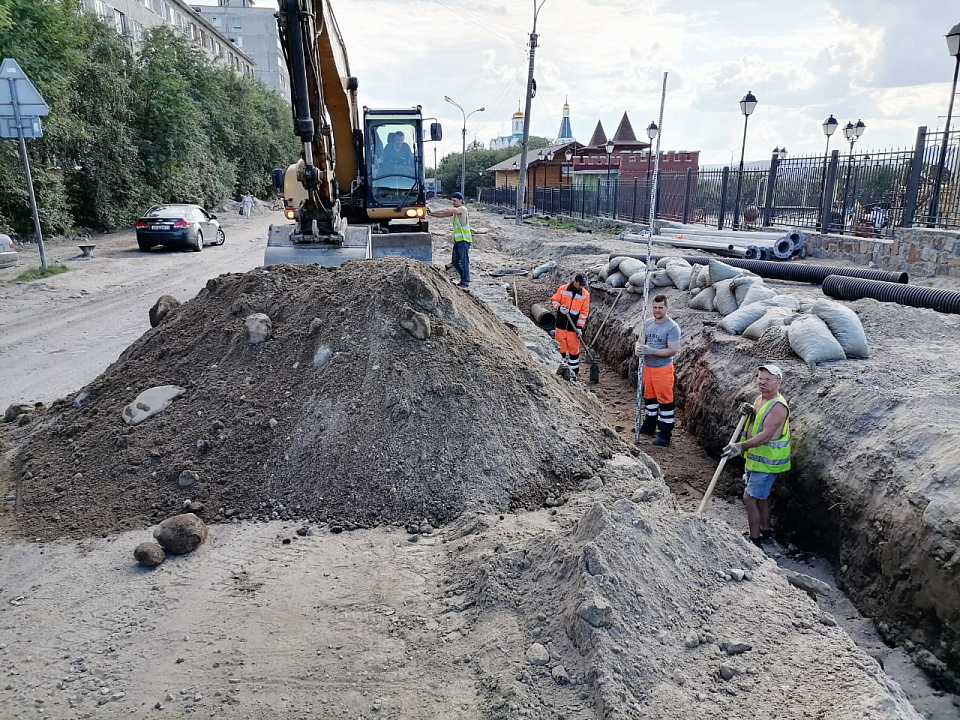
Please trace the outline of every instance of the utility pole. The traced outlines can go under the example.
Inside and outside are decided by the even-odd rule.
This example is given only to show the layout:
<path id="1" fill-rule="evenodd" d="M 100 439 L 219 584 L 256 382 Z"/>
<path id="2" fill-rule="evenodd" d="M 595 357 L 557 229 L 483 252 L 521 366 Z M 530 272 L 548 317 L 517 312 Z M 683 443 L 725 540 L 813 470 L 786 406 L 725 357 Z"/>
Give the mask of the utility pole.
<path id="1" fill-rule="evenodd" d="M 538 36 L 536 32 L 536 26 L 538 14 L 546 0 L 541 0 L 537 6 L 537 0 L 533 0 L 534 8 L 533 30 L 530 34 L 529 49 L 529 68 L 526 95 L 520 167 L 517 190 L 516 225 L 522 225 L 523 219 L 523 210 L 525 206 L 526 179 L 530 121 L 532 99 L 536 91 L 534 76 L 535 52 L 537 45 Z"/>

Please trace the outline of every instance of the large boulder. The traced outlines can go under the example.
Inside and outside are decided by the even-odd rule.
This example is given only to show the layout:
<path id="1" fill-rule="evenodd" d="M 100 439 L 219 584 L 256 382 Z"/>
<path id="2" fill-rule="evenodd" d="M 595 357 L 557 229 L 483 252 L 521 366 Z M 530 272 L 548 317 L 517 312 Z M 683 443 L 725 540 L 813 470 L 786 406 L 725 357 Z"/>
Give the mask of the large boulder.
<path id="1" fill-rule="evenodd" d="M 151 327 L 156 327 L 173 311 L 181 304 L 175 297 L 169 295 L 161 295 L 149 311 L 149 319 Z"/>
<path id="2" fill-rule="evenodd" d="M 164 520 L 154 531 L 153 535 L 166 552 L 177 555 L 191 552 L 204 542 L 208 533 L 205 523 L 196 515 L 192 513 L 184 513 Z"/>

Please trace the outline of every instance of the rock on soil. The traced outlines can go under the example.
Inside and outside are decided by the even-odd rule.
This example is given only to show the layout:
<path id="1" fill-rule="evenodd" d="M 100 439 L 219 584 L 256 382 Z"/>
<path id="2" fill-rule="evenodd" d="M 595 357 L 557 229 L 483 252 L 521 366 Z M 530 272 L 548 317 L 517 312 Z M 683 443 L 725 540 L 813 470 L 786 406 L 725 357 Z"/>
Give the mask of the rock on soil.
<path id="1" fill-rule="evenodd" d="M 163 563 L 166 557 L 163 547 L 157 543 L 153 542 L 145 542 L 138 545 L 134 551 L 134 557 L 141 566 L 148 567 L 155 567 Z"/>
<path id="2" fill-rule="evenodd" d="M 448 522 L 471 504 L 496 510 L 539 506 L 548 495 L 558 496 L 577 487 L 581 467 L 596 468 L 621 442 L 603 433 L 597 400 L 535 366 L 514 333 L 473 297 L 454 288 L 436 268 L 400 259 L 348 263 L 340 268 L 277 266 L 220 277 L 135 342 L 89 388 L 89 397 L 79 409 L 61 401 L 17 439 L 22 446 L 13 467 L 21 501 L 15 531 L 30 537 L 77 536 L 154 524 L 192 498 L 211 508 L 234 508 L 236 517 L 298 517 L 364 526 L 385 522 Z M 145 387 L 182 386 L 185 392 L 160 414 L 128 427 L 120 413 Z M 250 346 L 244 320 L 259 313 L 271 318 L 271 336 Z M 181 489 L 176 482 L 186 468 L 209 480 Z M 59 495 L 52 488 L 79 473 L 84 478 Z M 55 510 L 62 519 L 55 527 L 46 518 Z M 314 364 L 320 348 L 327 353 L 325 363 Z"/>
<path id="3" fill-rule="evenodd" d="M 151 327 L 156 327 L 172 312 L 182 303 L 171 295 L 164 295 L 159 297 L 149 311 L 149 319 Z"/>
<path id="4" fill-rule="evenodd" d="M 205 523 L 193 513 L 185 513 L 164 520 L 154 531 L 154 537 L 166 552 L 177 555 L 190 553 L 206 540 L 208 532 Z"/>

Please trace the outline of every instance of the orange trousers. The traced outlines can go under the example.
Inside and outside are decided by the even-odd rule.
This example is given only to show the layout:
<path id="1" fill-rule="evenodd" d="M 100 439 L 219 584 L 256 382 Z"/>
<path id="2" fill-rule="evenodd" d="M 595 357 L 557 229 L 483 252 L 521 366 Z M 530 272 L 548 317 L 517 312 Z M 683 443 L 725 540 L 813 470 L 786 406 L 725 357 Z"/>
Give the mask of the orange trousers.
<path id="1" fill-rule="evenodd" d="M 642 375 L 643 397 L 651 399 L 655 397 L 659 404 L 668 404 L 674 402 L 674 367 L 672 363 L 663 367 L 651 367 L 644 365 Z"/>

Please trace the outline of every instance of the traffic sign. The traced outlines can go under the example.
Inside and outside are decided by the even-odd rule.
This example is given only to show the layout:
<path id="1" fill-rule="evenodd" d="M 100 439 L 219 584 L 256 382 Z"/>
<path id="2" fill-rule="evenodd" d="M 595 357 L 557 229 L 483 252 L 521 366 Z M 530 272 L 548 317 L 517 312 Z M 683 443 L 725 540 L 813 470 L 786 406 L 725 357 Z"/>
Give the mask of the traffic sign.
<path id="1" fill-rule="evenodd" d="M 40 94 L 14 59 L 10 58 L 5 58 L 0 65 L 0 117 L 14 117 L 17 113 L 22 117 L 34 118 L 48 115 L 50 110 Z M 14 111 L 14 101 L 17 105 L 17 112 Z"/>
<path id="2" fill-rule="evenodd" d="M 43 137 L 41 122 L 39 118 L 35 117 L 20 117 L 19 134 L 16 119 L 11 117 L 4 117 L 0 116 L 0 138 L 9 138 L 16 139 L 20 137 L 27 138 L 39 138 Z"/>

